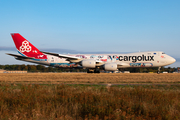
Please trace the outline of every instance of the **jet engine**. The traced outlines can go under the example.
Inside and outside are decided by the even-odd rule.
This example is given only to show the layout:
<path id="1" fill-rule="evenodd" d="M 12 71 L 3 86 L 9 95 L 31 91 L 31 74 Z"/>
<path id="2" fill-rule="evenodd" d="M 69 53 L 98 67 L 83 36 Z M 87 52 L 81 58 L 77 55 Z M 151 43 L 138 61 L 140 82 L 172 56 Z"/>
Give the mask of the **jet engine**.
<path id="1" fill-rule="evenodd" d="M 108 63 L 104 64 L 104 70 L 109 71 L 116 71 L 117 69 L 117 64 L 115 63 Z"/>
<path id="2" fill-rule="evenodd" d="M 87 59 L 89 60 L 82 60 L 80 64 L 82 67 L 87 68 L 95 68 L 96 66 L 96 61 L 92 59 Z"/>

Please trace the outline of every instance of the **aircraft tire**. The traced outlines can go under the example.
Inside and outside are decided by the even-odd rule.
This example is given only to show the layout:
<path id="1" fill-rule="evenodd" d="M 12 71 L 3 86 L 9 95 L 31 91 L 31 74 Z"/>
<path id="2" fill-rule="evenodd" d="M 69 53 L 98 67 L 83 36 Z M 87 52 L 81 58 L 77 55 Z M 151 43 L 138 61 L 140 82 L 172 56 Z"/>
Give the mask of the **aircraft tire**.
<path id="1" fill-rule="evenodd" d="M 95 73 L 100 73 L 100 70 L 99 69 L 95 69 L 94 72 Z"/>
<path id="2" fill-rule="evenodd" d="M 88 69 L 87 68 L 87 73 L 93 73 L 93 71 L 91 71 Z"/>

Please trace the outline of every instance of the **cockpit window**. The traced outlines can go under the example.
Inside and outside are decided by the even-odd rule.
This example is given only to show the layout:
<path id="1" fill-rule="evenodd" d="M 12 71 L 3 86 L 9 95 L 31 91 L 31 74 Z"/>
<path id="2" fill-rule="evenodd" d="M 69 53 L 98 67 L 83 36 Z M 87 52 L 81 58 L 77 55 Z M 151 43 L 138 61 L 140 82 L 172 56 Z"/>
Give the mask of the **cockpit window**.
<path id="1" fill-rule="evenodd" d="M 161 53 L 164 54 L 166 53 Z"/>

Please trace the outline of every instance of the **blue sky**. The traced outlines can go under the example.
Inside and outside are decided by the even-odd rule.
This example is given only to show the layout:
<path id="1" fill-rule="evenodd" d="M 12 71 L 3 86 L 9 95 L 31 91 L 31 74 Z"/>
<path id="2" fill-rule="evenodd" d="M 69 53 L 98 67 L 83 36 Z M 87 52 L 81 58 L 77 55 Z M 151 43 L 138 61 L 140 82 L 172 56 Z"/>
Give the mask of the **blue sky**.
<path id="1" fill-rule="evenodd" d="M 44 0 L 0 0 L 0 52 L 1 57 L 0 64 L 30 64 L 25 62 L 17 61 L 13 57 L 5 55 L 5 53 L 17 53 L 12 39 L 10 33 L 14 32 L 19 33 L 41 50 L 50 50 L 49 52 L 65 53 L 104 52 L 118 52 L 123 53 L 127 52 L 150 51 L 163 51 L 167 54 L 177 59 L 177 62 L 170 66 L 175 67 L 180 66 L 180 54 L 179 50 L 180 38 L 180 0 L 174 0 L 173 1 L 167 0 L 110 0 Z"/>

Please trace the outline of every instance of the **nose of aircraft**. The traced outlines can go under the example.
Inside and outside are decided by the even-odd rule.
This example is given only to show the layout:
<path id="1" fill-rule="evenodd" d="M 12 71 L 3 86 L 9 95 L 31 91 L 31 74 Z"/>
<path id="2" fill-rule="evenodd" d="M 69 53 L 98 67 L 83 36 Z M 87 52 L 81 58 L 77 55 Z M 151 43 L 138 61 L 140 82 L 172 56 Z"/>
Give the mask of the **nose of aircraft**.
<path id="1" fill-rule="evenodd" d="M 172 57 L 170 57 L 169 60 L 170 64 L 175 63 L 173 62 L 177 62 L 175 61 L 177 60 Z"/>

